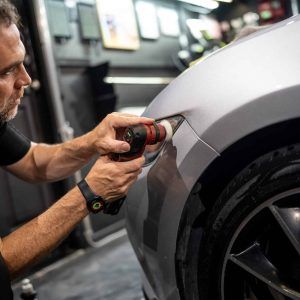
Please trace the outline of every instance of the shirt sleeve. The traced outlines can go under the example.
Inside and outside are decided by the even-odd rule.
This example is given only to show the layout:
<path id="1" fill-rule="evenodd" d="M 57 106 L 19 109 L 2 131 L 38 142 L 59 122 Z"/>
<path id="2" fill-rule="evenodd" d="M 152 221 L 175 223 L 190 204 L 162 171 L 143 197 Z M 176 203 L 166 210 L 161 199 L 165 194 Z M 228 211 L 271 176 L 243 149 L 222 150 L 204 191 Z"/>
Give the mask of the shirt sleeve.
<path id="1" fill-rule="evenodd" d="M 14 127 L 10 124 L 6 123 L 0 128 L 0 166 L 4 166 L 12 164 L 18 161 L 24 157 L 29 150 L 31 146 L 30 140 L 26 137 Z"/>

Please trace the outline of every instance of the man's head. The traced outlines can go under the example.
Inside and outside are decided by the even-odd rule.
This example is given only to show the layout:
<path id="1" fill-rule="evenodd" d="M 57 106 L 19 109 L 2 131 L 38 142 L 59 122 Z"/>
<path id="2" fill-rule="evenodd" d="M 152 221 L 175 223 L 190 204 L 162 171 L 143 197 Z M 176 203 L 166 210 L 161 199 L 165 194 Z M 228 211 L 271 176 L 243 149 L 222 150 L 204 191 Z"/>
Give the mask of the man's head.
<path id="1" fill-rule="evenodd" d="M 0 25 L 4 25 L 3 24 L 8 26 L 12 24 L 18 25 L 20 20 L 19 14 L 18 13 L 16 9 L 9 1 L 5 0 L 0 0 Z"/>
<path id="2" fill-rule="evenodd" d="M 20 99 L 23 95 L 24 91 L 24 87 L 28 86 L 32 82 L 24 67 L 23 63 L 25 56 L 25 48 L 20 38 L 20 34 L 17 26 L 19 21 L 19 16 L 14 6 L 8 1 L 4 0 L 0 0 L 0 122 L 4 122 L 10 120 L 16 115 Z"/>

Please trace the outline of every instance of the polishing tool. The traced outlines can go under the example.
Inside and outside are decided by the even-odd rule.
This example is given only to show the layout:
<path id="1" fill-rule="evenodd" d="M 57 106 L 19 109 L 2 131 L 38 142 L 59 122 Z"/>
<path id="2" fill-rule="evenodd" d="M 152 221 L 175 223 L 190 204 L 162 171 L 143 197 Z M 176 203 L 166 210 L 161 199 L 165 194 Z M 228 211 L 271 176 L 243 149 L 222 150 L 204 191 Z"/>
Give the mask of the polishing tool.
<path id="1" fill-rule="evenodd" d="M 130 151 L 122 154 L 114 153 L 110 156 L 112 160 L 121 162 L 126 161 L 132 160 L 141 156 L 142 156 L 146 146 L 149 145 L 153 145 L 167 141 L 171 141 L 173 134 L 173 130 L 172 126 L 169 121 L 165 120 L 160 121 L 162 122 L 154 122 L 151 124 L 141 124 L 130 126 L 126 128 L 122 137 L 122 140 L 126 142 L 130 145 Z"/>

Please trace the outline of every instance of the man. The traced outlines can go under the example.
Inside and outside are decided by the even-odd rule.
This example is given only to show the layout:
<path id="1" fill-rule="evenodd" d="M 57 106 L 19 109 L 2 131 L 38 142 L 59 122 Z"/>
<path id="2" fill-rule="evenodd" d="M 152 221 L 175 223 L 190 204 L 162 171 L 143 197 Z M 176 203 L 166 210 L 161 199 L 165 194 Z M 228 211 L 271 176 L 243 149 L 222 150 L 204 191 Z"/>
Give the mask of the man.
<path id="1" fill-rule="evenodd" d="M 0 156 L 0 164 L 8 171 L 22 179 L 33 183 L 37 182 L 54 181 L 63 179 L 82 167 L 95 155 L 102 155 L 94 165 L 85 179 L 93 193 L 100 196 L 107 201 L 113 201 L 124 196 L 141 171 L 144 158 L 139 158 L 129 162 L 120 163 L 111 161 L 106 155 L 111 152 L 123 153 L 129 150 L 129 144 L 115 140 L 116 129 L 140 123 L 152 123 L 153 120 L 129 115 L 113 113 L 109 115 L 93 130 L 85 135 L 65 143 L 53 146 L 31 142 L 11 126 L 8 121 L 16 115 L 25 87 L 30 85 L 31 80 L 23 65 L 25 50 L 20 38 L 18 27 L 18 15 L 14 7 L 6 0 L 0 0 Z M 26 268 L 57 246 L 60 241 L 88 214 L 87 201 L 80 189 L 76 186 L 45 212 L 7 236 L 0 240 L 0 299 L 12 299 L 9 278 L 13 278 Z"/>

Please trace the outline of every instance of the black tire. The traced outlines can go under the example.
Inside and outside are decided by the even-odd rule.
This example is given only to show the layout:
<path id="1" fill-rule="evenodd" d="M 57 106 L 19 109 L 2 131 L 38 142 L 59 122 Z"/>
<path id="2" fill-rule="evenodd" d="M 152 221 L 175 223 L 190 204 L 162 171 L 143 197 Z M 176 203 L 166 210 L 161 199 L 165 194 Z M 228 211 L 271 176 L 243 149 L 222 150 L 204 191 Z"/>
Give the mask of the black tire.
<path id="1" fill-rule="evenodd" d="M 200 300 L 255 300 L 300 299 L 300 145 L 297 144 L 274 151 L 256 160 L 236 176 L 220 196 L 209 216 L 200 245 L 198 265 L 198 291 Z"/>

